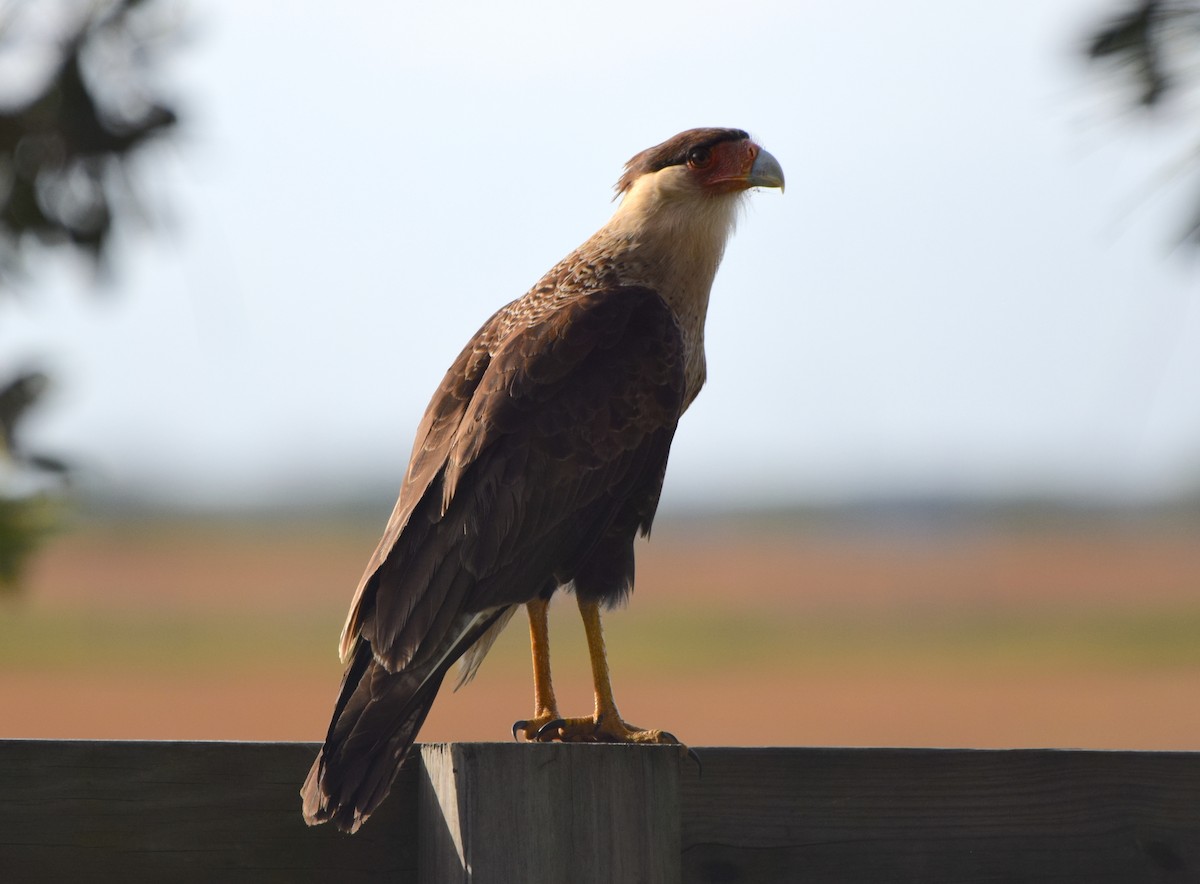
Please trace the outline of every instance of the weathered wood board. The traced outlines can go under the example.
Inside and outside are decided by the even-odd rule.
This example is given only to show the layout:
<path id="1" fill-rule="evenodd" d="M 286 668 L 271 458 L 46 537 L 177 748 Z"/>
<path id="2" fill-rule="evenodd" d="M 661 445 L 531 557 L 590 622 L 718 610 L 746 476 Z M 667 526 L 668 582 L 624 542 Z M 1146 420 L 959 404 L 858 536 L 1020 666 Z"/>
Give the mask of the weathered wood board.
<path id="1" fill-rule="evenodd" d="M 680 874 L 679 751 L 669 746 L 474 744 L 464 743 L 423 746 L 423 774 L 418 791 L 422 827 L 420 867 L 422 881 L 482 884 L 560 884 L 565 881 L 574 884 L 678 884 Z"/>
<path id="2" fill-rule="evenodd" d="M 315 882 L 416 881 L 415 765 L 402 773 L 391 799 L 359 834 L 350 839 L 327 826 L 308 828 L 301 817 L 299 789 L 317 751 L 316 744 L 284 743 L 27 741 L 0 741 L 0 880 L 9 884 L 53 882 L 199 882 Z"/>
<path id="3" fill-rule="evenodd" d="M 301 820 L 298 790 L 318 747 L 307 744 L 0 741 L 0 882 L 286 882 L 431 881 L 798 882 L 849 884 L 972 884 L 976 882 L 1054 882 L 1058 884 L 1137 884 L 1141 882 L 1200 882 L 1200 753 L 1104 752 L 1044 750 L 970 750 L 701 748 L 702 772 L 667 747 L 459 744 L 424 746 L 401 774 L 389 799 L 356 836 L 346 836 L 326 826 L 309 829 Z"/>
<path id="4" fill-rule="evenodd" d="M 1136 884 L 1140 882 L 1200 882 L 1200 753 L 1108 752 L 1040 750 L 803 749 L 712 748 L 699 750 L 704 761 L 703 778 L 680 777 L 684 879 L 689 882 L 794 882 L 841 884 L 972 884 L 976 882 L 1053 882 L 1057 884 Z"/>

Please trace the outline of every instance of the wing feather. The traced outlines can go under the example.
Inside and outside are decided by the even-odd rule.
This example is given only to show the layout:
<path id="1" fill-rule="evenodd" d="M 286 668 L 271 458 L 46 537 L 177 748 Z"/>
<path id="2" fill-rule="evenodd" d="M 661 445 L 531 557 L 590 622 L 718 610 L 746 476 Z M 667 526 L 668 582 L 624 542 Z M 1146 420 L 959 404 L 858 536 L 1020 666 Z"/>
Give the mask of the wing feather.
<path id="1" fill-rule="evenodd" d="M 424 417 L 399 501 L 360 585 L 343 636 L 342 653 L 349 657 L 362 639 L 370 642 L 375 658 L 391 672 L 420 660 L 422 649 L 440 646 L 451 623 L 462 614 L 526 602 L 545 590 L 548 581 L 568 582 L 617 525 L 631 539 L 636 529 L 648 530 L 657 502 L 671 441 L 684 401 L 683 347 L 679 329 L 668 307 L 653 290 L 623 286 L 576 297 L 534 322 L 496 335 L 495 316 L 455 361 Z"/>

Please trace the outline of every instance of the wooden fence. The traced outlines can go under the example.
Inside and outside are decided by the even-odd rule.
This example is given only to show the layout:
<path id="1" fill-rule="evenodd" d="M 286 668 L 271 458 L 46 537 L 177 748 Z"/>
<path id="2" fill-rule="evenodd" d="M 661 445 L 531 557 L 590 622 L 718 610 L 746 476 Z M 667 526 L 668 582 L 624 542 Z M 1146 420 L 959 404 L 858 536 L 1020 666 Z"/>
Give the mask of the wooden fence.
<path id="1" fill-rule="evenodd" d="M 310 829 L 300 820 L 298 788 L 316 751 L 313 744 L 0 741 L 0 882 L 459 882 L 808 882 L 921 882 L 1042 882 L 1091 884 L 1200 881 L 1200 754 L 1143 752 L 701 748 L 702 771 L 667 747 L 464 744 L 427 744 L 401 774 L 390 798 L 358 834 L 346 837 L 326 826 Z"/>

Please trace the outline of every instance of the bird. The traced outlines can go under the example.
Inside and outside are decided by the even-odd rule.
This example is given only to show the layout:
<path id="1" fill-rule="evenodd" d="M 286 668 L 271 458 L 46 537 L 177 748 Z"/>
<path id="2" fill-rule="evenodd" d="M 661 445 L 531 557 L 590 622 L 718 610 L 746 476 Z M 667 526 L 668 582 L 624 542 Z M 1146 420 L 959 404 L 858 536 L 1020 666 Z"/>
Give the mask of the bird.
<path id="1" fill-rule="evenodd" d="M 616 185 L 618 205 L 609 222 L 547 272 L 527 293 L 501 308 L 486 321 L 450 366 L 422 418 L 396 504 L 354 594 L 338 647 L 345 670 L 327 734 L 301 790 L 304 821 L 355 833 L 386 797 L 450 669 L 460 662 L 459 687 L 473 677 L 496 637 L 523 605 L 527 612 L 533 661 L 534 715 L 513 725 L 513 735 L 534 742 L 610 742 L 683 745 L 668 731 L 635 727 L 621 719 L 613 696 L 602 628 L 602 612 L 624 601 L 634 587 L 634 539 L 649 532 L 658 505 L 675 427 L 706 381 L 704 327 L 712 283 L 748 190 L 785 187 L 780 163 L 740 128 L 689 129 L 631 157 Z M 593 671 L 594 714 L 564 719 L 559 710 L 551 681 L 547 608 L 557 590 L 573 592 L 583 622 Z"/>

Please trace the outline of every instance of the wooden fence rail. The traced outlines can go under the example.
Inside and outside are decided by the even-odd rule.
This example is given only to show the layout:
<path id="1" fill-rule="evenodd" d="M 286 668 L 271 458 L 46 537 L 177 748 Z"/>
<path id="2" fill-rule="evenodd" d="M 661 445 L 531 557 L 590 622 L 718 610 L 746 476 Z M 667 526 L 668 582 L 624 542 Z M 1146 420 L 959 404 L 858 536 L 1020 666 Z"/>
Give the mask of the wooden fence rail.
<path id="1" fill-rule="evenodd" d="M 313 744 L 0 741 L 0 882 L 260 882 L 648 882 L 921 882 L 1043 882 L 1091 884 L 1200 881 L 1200 753 L 1145 752 L 702 748 L 703 771 L 667 747 L 459 744 L 427 745 L 401 775 L 389 800 L 356 836 L 346 837 L 327 827 L 307 828 L 300 819 L 298 789 L 317 748 Z"/>

